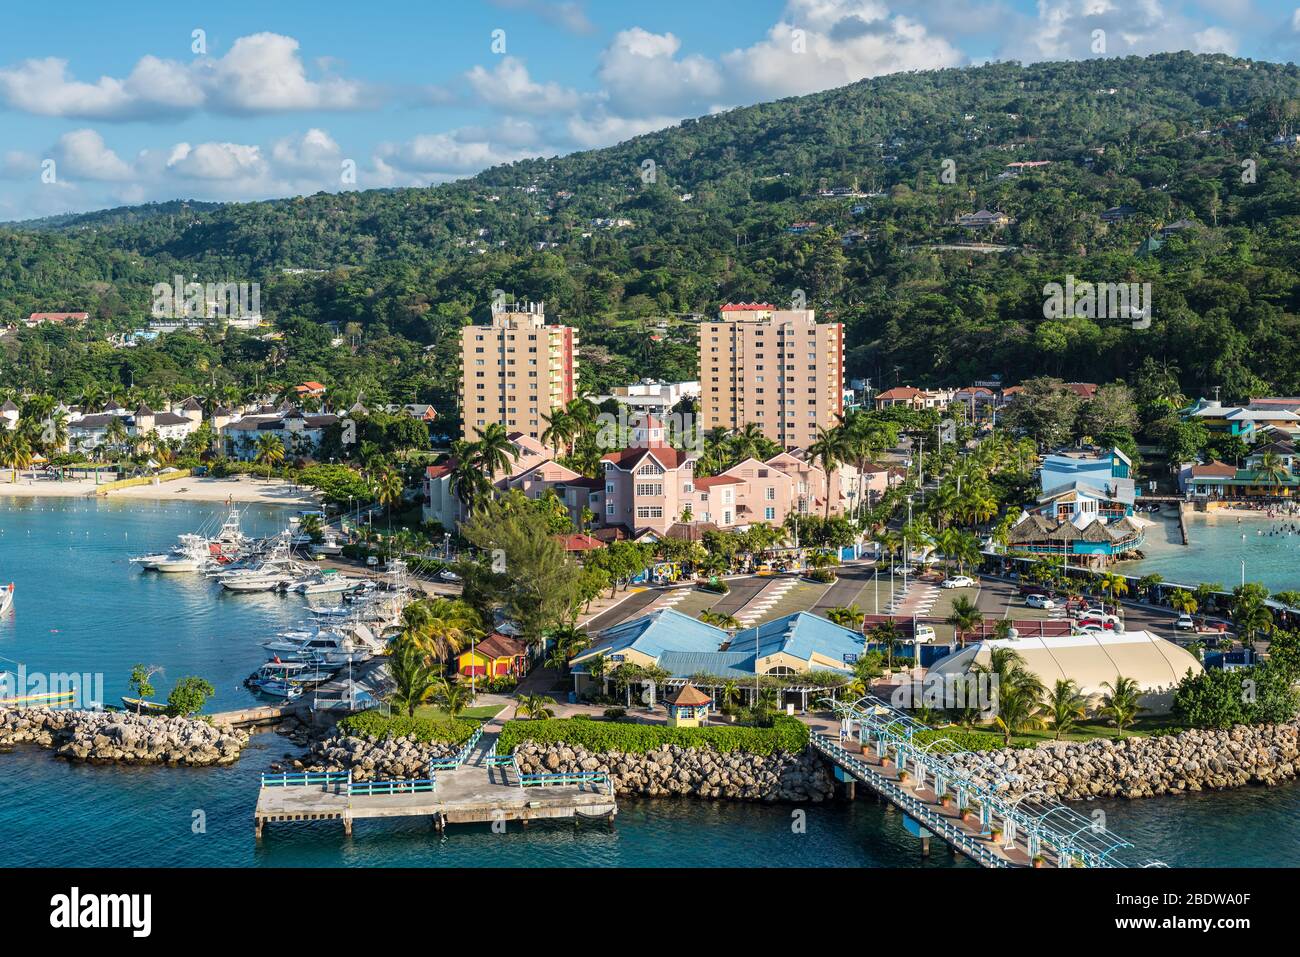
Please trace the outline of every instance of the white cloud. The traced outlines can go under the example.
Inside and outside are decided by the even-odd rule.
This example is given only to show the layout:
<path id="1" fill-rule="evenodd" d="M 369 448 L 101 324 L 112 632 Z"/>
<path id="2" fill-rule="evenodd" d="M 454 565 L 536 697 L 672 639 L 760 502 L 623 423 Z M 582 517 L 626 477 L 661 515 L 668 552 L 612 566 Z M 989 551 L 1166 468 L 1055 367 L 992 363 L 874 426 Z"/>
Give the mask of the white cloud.
<path id="1" fill-rule="evenodd" d="M 474 128 L 465 128 L 447 132 L 422 134 L 400 143 L 384 143 L 376 150 L 375 167 L 395 177 L 405 175 L 408 186 L 437 182 L 471 174 L 491 166 L 555 152 L 536 145 L 523 146 L 513 145 L 486 135 L 484 130 Z"/>
<path id="2" fill-rule="evenodd" d="M 477 65 L 465 74 L 475 97 L 484 104 L 507 111 L 531 114 L 540 114 L 572 111 L 579 105 L 581 98 L 577 92 L 554 83 L 538 83 L 532 80 L 524 63 L 515 57 L 505 56 L 497 65 L 494 71 Z"/>
<path id="3" fill-rule="evenodd" d="M 125 80 L 104 76 L 92 83 L 77 80 L 69 73 L 68 61 L 60 58 L 29 59 L 0 70 L 0 102 L 12 109 L 44 116 L 121 121 L 177 116 L 203 109 L 239 114 L 293 110 L 347 110 L 365 107 L 372 97 L 359 82 L 335 78 L 309 79 L 298 52 L 298 40 L 270 32 L 239 38 L 227 54 L 219 58 L 200 58 L 188 64 L 149 56 L 141 57 Z"/>
<path id="4" fill-rule="evenodd" d="M 596 29 L 586 15 L 583 4 L 570 0 L 491 0 L 492 5 L 504 9 L 531 12 L 544 20 L 576 34 L 590 34 Z"/>
<path id="5" fill-rule="evenodd" d="M 60 178 L 70 173 L 74 177 L 90 180 L 105 181 L 125 181 L 132 176 L 131 167 L 106 145 L 102 135 L 91 129 L 81 129 L 62 134 L 52 151 L 57 167 L 57 173 Z"/>
<path id="6" fill-rule="evenodd" d="M 353 81 L 328 77 L 318 81 L 309 80 L 298 52 L 299 42 L 291 37 L 265 32 L 239 38 L 227 54 L 210 65 L 209 98 L 213 106 L 235 112 L 259 112 L 297 110 L 351 110 L 367 105 L 362 85 Z"/>
<path id="7" fill-rule="evenodd" d="M 1146 55 L 1161 52 L 1187 50 L 1198 52 L 1236 52 L 1237 36 L 1228 30 L 1189 18 L 1180 7 L 1169 11 L 1157 0 L 1038 0 L 1038 19 L 1021 18 L 1005 32 L 1008 40 L 1000 56 L 1028 61 L 1070 59 L 1104 56 Z"/>
<path id="8" fill-rule="evenodd" d="M 230 143 L 205 142 L 192 146 L 188 143 L 179 143 L 173 147 L 166 163 L 167 170 L 186 178 L 202 180 L 245 180 L 261 176 L 266 168 L 259 146 Z"/>
<path id="9" fill-rule="evenodd" d="M 963 64 L 966 57 L 946 40 L 930 33 L 922 23 L 890 12 L 883 4 L 862 0 L 790 0 L 780 22 L 773 26 L 764 42 L 724 55 L 723 60 L 745 101 L 816 92 L 882 74 L 915 69 L 935 69 Z"/>
<path id="10" fill-rule="evenodd" d="M 622 116 L 642 117 L 689 111 L 698 103 L 711 101 L 723 92 L 724 80 L 718 64 L 702 56 L 676 57 L 682 43 L 673 33 L 655 34 L 638 27 L 618 32 L 601 57 L 598 75 L 607 96 L 609 109 Z"/>

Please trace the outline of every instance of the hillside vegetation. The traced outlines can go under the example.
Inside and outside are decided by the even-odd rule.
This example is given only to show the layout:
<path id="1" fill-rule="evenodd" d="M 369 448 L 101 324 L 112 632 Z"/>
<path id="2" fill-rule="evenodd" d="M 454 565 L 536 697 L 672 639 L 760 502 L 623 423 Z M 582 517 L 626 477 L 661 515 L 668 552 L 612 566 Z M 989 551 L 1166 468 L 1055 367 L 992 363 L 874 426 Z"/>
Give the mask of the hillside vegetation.
<path id="1" fill-rule="evenodd" d="M 0 340 L 0 386 L 74 393 L 93 385 L 185 392 L 320 379 L 344 394 L 363 391 L 368 399 L 454 403 L 458 327 L 485 318 L 493 291 L 546 302 L 549 316 L 581 327 L 584 386 L 597 389 L 645 375 L 694 378 L 695 352 L 690 316 L 711 313 L 727 300 L 789 302 L 801 292 L 822 317 L 847 323 L 848 376 L 871 376 L 876 385 L 954 383 L 1001 374 L 1010 382 L 1040 375 L 1104 382 L 1159 365 L 1187 395 L 1222 387 L 1224 398 L 1300 391 L 1300 365 L 1293 361 L 1300 308 L 1300 152 L 1271 142 L 1300 128 L 1300 69 L 1227 57 L 1180 55 L 1020 66 L 1013 64 L 888 76 L 821 93 L 688 121 L 607 149 L 514 164 L 436 188 L 354 192 L 245 204 L 162 204 L 0 227 L 0 322 L 10 323 L 35 310 L 89 310 L 96 319 L 85 330 L 23 329 Z M 113 350 L 105 336 L 144 324 L 152 285 L 178 273 L 208 281 L 259 281 L 264 311 L 286 335 L 274 343 L 245 335 L 173 335 L 136 349 Z M 1152 282 L 1155 314 L 1148 330 L 1117 321 L 1043 316 L 1043 286 L 1069 275 L 1098 282 Z M 984 208 L 1004 212 L 1012 224 L 978 232 L 957 227 L 956 216 Z M 1137 250 L 1160 227 L 1184 218 L 1195 222 L 1148 256 Z M 1006 248 L 998 253 L 947 248 L 974 238 Z M 1107 224 L 1104 209 L 1133 206 L 1131 217 Z M 1006 177 L 1009 162 L 1051 161 Z M 839 187 L 855 196 L 818 196 Z"/>

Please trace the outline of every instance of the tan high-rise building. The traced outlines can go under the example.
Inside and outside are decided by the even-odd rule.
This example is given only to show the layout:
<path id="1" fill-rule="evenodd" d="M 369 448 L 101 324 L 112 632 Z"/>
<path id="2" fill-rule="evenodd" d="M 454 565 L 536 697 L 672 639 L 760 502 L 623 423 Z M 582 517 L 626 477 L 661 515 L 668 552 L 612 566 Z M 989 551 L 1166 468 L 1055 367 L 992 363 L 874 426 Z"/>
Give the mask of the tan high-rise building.
<path id="1" fill-rule="evenodd" d="M 834 426 L 843 408 L 843 325 L 838 323 L 817 324 L 812 310 L 783 310 L 764 303 L 724 304 L 719 319 L 699 325 L 701 416 L 703 429 L 740 429 L 752 422 L 761 427 L 763 434 L 787 448 L 806 448 L 816 440 L 818 429 Z"/>
<path id="2" fill-rule="evenodd" d="M 538 440 L 547 427 L 547 417 L 555 408 L 562 407 L 576 397 L 578 341 L 576 328 L 545 324 L 544 303 L 518 303 L 493 309 L 490 325 L 465 326 L 462 331 L 462 368 L 461 401 L 464 439 L 475 440 L 485 425 L 500 422 L 509 433 L 521 433 Z"/>

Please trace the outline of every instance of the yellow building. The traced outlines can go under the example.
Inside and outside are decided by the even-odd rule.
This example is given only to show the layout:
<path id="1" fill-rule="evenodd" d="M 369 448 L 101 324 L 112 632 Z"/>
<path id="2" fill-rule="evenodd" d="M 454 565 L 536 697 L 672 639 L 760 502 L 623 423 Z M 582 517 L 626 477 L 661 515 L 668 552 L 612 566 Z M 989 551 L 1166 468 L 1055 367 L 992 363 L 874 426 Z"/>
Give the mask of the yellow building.
<path id="1" fill-rule="evenodd" d="M 672 727 L 700 727 L 707 719 L 712 702 L 710 697 L 687 681 L 668 702 L 668 725 Z"/>
<path id="2" fill-rule="evenodd" d="M 493 633 L 458 656 L 457 672 L 466 677 L 476 676 L 495 677 L 511 676 L 521 677 L 526 669 L 527 655 L 525 644 L 515 639 L 497 633 Z"/>
<path id="3" fill-rule="evenodd" d="M 462 331 L 462 369 L 461 394 L 463 438 L 475 441 L 486 424 L 501 423 L 509 433 L 521 433 L 538 440 L 547 427 L 547 419 L 556 408 L 562 408 L 576 397 L 578 339 L 576 329 L 568 326 L 546 326 L 543 303 L 527 303 L 493 308 L 490 325 L 465 326 Z"/>
<path id="4" fill-rule="evenodd" d="M 740 429 L 750 423 L 758 424 L 764 435 L 786 448 L 807 448 L 816 440 L 818 429 L 832 427 L 843 410 L 843 325 L 838 323 L 816 323 L 813 309 L 782 310 L 765 303 L 724 304 L 718 320 L 699 325 L 699 349 L 702 429 Z"/>

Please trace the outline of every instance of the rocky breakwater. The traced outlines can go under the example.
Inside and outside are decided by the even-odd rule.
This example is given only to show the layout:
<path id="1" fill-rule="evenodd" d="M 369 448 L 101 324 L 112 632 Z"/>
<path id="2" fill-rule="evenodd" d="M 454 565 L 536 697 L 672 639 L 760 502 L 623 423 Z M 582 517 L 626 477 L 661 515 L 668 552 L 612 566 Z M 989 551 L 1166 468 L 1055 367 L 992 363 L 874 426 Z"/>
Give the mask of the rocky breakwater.
<path id="1" fill-rule="evenodd" d="M 368 736 L 336 735 L 317 742 L 302 759 L 293 761 L 294 768 L 312 771 L 351 771 L 355 781 L 419 779 L 428 777 L 429 761 L 453 757 L 460 747 L 447 744 L 422 742 L 411 735 L 378 737 Z"/>
<path id="2" fill-rule="evenodd" d="M 199 718 L 145 716 L 128 713 L 31 708 L 0 710 L 0 745 L 33 744 L 54 749 L 58 756 L 89 762 L 191 766 L 227 765 L 236 761 L 249 739 L 247 734 L 235 729 L 214 726 Z"/>
<path id="3" fill-rule="evenodd" d="M 736 750 L 721 752 L 708 747 L 684 747 L 670 744 L 642 753 L 613 751 L 593 752 L 563 744 L 540 745 L 526 740 L 514 752 L 521 773 L 559 773 L 604 772 L 610 775 L 617 794 L 658 797 L 680 795 L 733 800 L 775 802 L 820 802 L 831 798 L 835 787 L 829 766 L 810 749 L 795 755 L 781 750 L 765 756 Z"/>
<path id="4" fill-rule="evenodd" d="M 1255 785 L 1274 785 L 1294 779 L 1300 766 L 1300 752 L 1296 724 L 1240 726 L 1225 730 L 1194 730 L 1150 737 L 1132 737 L 1119 741 L 1100 739 L 1084 742 L 1057 742 L 1026 749 L 1002 749 L 979 754 L 1001 769 L 1009 783 L 1004 790 L 1009 795 L 1036 791 L 1066 801 L 1096 796 L 1136 798 Z M 975 760 L 965 762 L 974 770 Z"/>

